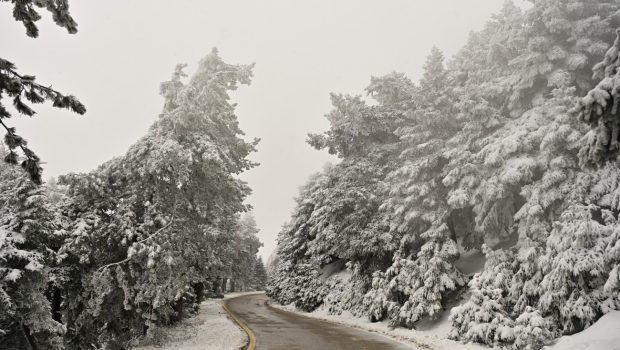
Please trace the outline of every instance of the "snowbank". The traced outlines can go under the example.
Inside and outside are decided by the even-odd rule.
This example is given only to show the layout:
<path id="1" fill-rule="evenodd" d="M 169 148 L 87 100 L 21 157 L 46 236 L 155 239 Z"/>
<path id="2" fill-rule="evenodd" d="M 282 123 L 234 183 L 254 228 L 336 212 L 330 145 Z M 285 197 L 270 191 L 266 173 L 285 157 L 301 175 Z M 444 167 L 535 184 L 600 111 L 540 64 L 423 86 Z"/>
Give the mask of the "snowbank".
<path id="1" fill-rule="evenodd" d="M 134 348 L 136 350 L 159 350 L 164 349 L 187 350 L 235 350 L 240 349 L 247 343 L 247 336 L 233 321 L 229 319 L 226 313 L 221 306 L 221 299 L 211 299 L 202 303 L 199 314 L 195 316 L 182 321 L 181 323 L 173 327 L 160 329 L 162 339 L 158 339 L 158 344 L 144 345 Z M 233 295 L 227 295 L 228 299 Z"/>
<path id="2" fill-rule="evenodd" d="M 356 317 L 345 311 L 340 315 L 329 315 L 323 307 L 309 313 L 298 310 L 292 304 L 284 306 L 272 302 L 271 306 L 310 317 L 382 334 L 417 348 L 433 350 L 487 350 L 491 348 L 478 344 L 465 344 L 447 339 L 447 335 L 450 329 L 450 323 L 447 316 L 447 312 L 434 322 L 427 321 L 420 324 L 421 330 L 410 330 L 402 328 L 390 329 L 386 322 L 372 323 L 366 320 Z M 542 350 L 620 350 L 620 311 L 611 311 L 598 320 L 594 325 L 579 333 L 569 336 L 564 336 L 558 339 L 554 345 L 546 347 Z"/>
<path id="3" fill-rule="evenodd" d="M 546 350 L 620 350 L 620 311 L 612 311 L 602 317 L 590 327 L 583 331 L 570 336 L 561 337 L 556 344 L 543 348 Z"/>
<path id="4" fill-rule="evenodd" d="M 478 344 L 465 344 L 450 340 L 445 338 L 449 326 L 447 317 L 442 319 L 427 330 L 423 331 L 411 330 L 403 328 L 390 329 L 386 322 L 380 322 L 372 323 L 364 319 L 358 318 L 346 311 L 339 315 L 329 315 L 323 307 L 309 313 L 295 309 L 294 304 L 283 306 L 276 303 L 271 303 L 272 306 L 287 311 L 297 313 L 302 315 L 327 321 L 385 335 L 405 344 L 412 346 L 417 349 L 442 350 L 489 350 L 489 348 Z"/>

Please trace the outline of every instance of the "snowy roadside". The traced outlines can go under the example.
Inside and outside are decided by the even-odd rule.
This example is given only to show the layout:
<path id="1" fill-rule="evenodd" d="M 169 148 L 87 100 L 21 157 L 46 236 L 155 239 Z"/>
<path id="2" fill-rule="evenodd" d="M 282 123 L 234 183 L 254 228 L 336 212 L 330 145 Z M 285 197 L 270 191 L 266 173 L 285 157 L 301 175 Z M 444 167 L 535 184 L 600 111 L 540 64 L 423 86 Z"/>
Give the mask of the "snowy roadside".
<path id="1" fill-rule="evenodd" d="M 161 340 L 158 344 L 146 344 L 133 348 L 135 350 L 159 350 L 164 349 L 187 350 L 235 350 L 243 348 L 247 342 L 247 334 L 237 326 L 228 316 L 221 304 L 221 299 L 210 299 L 202 302 L 199 313 L 195 316 L 184 320 L 179 324 L 168 328 L 160 328 Z M 242 295 L 247 293 L 233 293 L 225 295 L 225 299 L 229 299 L 233 297 Z"/>
<path id="2" fill-rule="evenodd" d="M 283 306 L 273 302 L 269 304 L 276 308 L 306 316 L 347 326 L 381 334 L 418 349 L 439 350 L 487 350 L 490 348 L 476 344 L 465 344 L 447 339 L 449 328 L 447 322 L 443 321 L 436 324 L 433 328 L 426 331 L 420 331 L 401 328 L 390 329 L 386 322 L 377 322 L 373 323 L 361 318 L 356 317 L 346 311 L 339 315 L 331 315 L 322 307 L 310 313 L 298 310 L 292 305 L 287 305 Z"/>
<path id="3" fill-rule="evenodd" d="M 401 342 L 419 349 L 438 350 L 489 350 L 490 348 L 483 345 L 470 343 L 466 344 L 446 339 L 451 326 L 446 318 L 441 320 L 426 330 L 410 330 L 402 328 L 390 329 L 385 322 L 372 323 L 366 320 L 354 316 L 347 312 L 340 315 L 329 315 L 326 310 L 322 307 L 310 313 L 297 310 L 292 304 L 283 306 L 273 302 L 271 306 L 287 311 L 314 318 L 382 334 Z M 573 335 L 560 337 L 555 344 L 544 348 L 544 350 L 620 350 L 620 311 L 611 311 L 586 330 Z"/>
<path id="4" fill-rule="evenodd" d="M 544 350 L 620 350 L 620 311 L 611 311 L 595 322 L 592 326 L 581 332 L 572 335 L 559 338 L 556 344 L 544 348 Z"/>

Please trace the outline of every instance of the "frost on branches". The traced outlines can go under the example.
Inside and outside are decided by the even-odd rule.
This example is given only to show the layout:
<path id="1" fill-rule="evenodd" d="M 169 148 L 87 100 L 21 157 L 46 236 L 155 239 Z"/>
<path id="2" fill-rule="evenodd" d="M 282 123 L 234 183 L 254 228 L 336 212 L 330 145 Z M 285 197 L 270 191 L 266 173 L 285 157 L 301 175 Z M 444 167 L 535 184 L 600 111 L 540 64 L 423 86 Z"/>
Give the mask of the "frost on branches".
<path id="1" fill-rule="evenodd" d="M 185 83 L 183 66 L 178 66 L 170 82 L 162 83 L 161 92 L 165 99 L 163 111 L 144 137 L 132 146 L 124 156 L 111 160 L 90 173 L 61 176 L 59 183 L 66 188 L 67 199 L 61 208 L 69 235 L 59 252 L 60 262 L 67 274 L 62 292 L 63 306 L 62 311 L 67 333 L 65 340 L 67 349 L 76 349 L 92 346 L 124 349 L 143 334 L 149 336 L 156 326 L 174 323 L 195 310 L 208 289 L 223 278 L 235 276 L 239 285 L 242 281 L 249 286 L 258 246 L 255 223 L 249 218 L 241 218 L 238 214 L 249 209 L 242 203 L 251 190 L 235 176 L 255 165 L 246 158 L 255 148 L 257 141 L 247 142 L 243 140 L 229 95 L 230 91 L 250 82 L 252 66 L 226 64 L 215 51 L 200 61 L 197 72 Z"/>
<path id="2" fill-rule="evenodd" d="M 34 184 L 21 169 L 0 163 L 0 204 L 0 279 L 0 347 L 11 349 L 31 348 L 62 349 L 62 338 L 64 328 L 52 312 L 52 307 L 45 294 L 48 284 L 57 278 L 53 268 L 56 264 L 55 253 L 60 243 L 59 237 L 55 233 L 57 229 L 51 204 L 45 193 L 45 189 Z M 0 148 L 0 154 L 4 154 L 4 149 Z"/>
<path id="3" fill-rule="evenodd" d="M 620 65 L 620 29 L 616 29 L 617 36 L 613 46 L 606 53 L 603 61 L 594 66 L 594 77 L 601 81 L 581 99 L 575 109 L 579 119 L 590 125 L 591 129 L 587 135 L 585 143 L 580 153 L 580 157 L 583 164 L 595 165 L 614 160 L 618 157 L 620 146 L 619 138 L 620 128 L 620 118 L 618 109 L 620 102 L 620 73 L 618 69 Z"/>

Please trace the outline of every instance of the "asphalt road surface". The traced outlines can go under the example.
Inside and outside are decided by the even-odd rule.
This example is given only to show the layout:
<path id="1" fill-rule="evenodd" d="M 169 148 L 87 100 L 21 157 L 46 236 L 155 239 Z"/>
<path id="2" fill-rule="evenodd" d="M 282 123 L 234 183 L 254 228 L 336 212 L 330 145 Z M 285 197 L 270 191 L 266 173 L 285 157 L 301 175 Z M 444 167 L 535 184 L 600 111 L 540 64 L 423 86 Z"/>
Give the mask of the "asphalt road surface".
<path id="1" fill-rule="evenodd" d="M 254 294 L 234 298 L 227 301 L 228 308 L 252 330 L 256 337 L 256 350 L 263 350 L 395 350 L 410 350 L 413 349 L 381 335 L 303 316 L 271 307 L 268 303 L 270 299 L 264 294 Z"/>

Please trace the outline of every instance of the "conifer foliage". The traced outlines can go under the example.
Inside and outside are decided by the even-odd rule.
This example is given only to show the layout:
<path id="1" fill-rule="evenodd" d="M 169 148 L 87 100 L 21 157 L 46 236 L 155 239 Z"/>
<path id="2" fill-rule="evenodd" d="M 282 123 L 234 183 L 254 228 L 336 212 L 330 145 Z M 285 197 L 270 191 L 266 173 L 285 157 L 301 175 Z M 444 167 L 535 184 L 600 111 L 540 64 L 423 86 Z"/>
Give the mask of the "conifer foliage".
<path id="1" fill-rule="evenodd" d="M 55 265 L 55 250 L 60 245 L 59 237 L 54 234 L 58 228 L 55 222 L 53 209 L 46 196 L 44 188 L 34 185 L 20 169 L 0 163 L 0 204 L 0 279 L 0 347 L 10 349 L 62 349 L 63 326 L 53 318 L 50 305 L 45 294 L 49 283 L 56 277 L 52 270 Z"/>
<path id="2" fill-rule="evenodd" d="M 60 252 L 63 263 L 69 267 L 70 283 L 64 291 L 65 306 L 62 310 L 67 323 L 69 348 L 79 348 L 87 344 L 106 344 L 122 348 L 157 325 L 170 323 L 182 318 L 189 303 L 200 301 L 199 292 L 212 271 L 222 266 L 244 266 L 231 260 L 222 262 L 226 256 L 241 258 L 250 257 L 252 267 L 259 244 L 253 232 L 239 225 L 238 213 L 247 209 L 243 202 L 250 189 L 234 176 L 255 165 L 245 158 L 254 150 L 257 140 L 249 143 L 243 140 L 228 93 L 242 84 L 250 84 L 251 66 L 226 64 L 215 50 L 201 61 L 197 71 L 187 83 L 183 83 L 183 66 L 178 66 L 170 81 L 162 84 L 161 92 L 165 99 L 164 110 L 146 135 L 129 149 L 125 156 L 109 161 L 89 174 L 71 174 L 61 177 L 59 182 L 66 187 L 70 199 L 64 209 L 70 235 Z M 243 247 L 233 246 L 242 240 L 247 243 Z"/>
<path id="3" fill-rule="evenodd" d="M 420 320 L 450 312 L 453 339 L 483 343 L 508 349 L 538 349 L 559 336 L 584 330 L 606 312 L 619 309 L 618 224 L 618 154 L 618 63 L 620 14 L 620 4 L 606 0 L 537 0 L 524 10 L 509 2 L 448 61 L 435 47 L 425 61 L 423 77 L 415 84 L 398 72 L 372 79 L 367 91 L 374 102 L 367 104 L 364 98 L 332 95 L 334 110 L 327 115 L 331 128 L 323 135 L 311 135 L 309 143 L 316 148 L 326 148 L 343 160 L 313 177 L 300 193 L 292 220 L 279 234 L 278 257 L 268 290 L 275 299 L 310 311 L 322 305 L 331 313 L 346 311 L 375 320 L 388 320 L 393 325 L 415 328 Z M 368 241 L 366 254 L 356 254 L 356 240 Z M 355 193 L 351 213 L 338 205 Z M 467 263 L 479 255 L 480 268 Z M 365 171 L 352 171 L 359 164 Z"/>
<path id="4" fill-rule="evenodd" d="M 263 264 L 255 258 L 261 244 L 256 236 L 258 228 L 244 201 L 251 189 L 236 176 L 255 166 L 247 157 L 256 147 L 258 140 L 245 141 L 228 94 L 242 85 L 249 85 L 252 75 L 252 65 L 232 65 L 223 61 L 215 49 L 199 63 L 195 74 L 187 80 L 181 64 L 175 69 L 171 80 L 160 85 L 165 102 L 162 112 L 146 134 L 122 156 L 109 161 L 89 173 L 65 175 L 43 187 L 37 185 L 25 176 L 22 169 L 5 165 L 0 166 L 0 199 L 4 205 L 0 209 L 0 347 L 42 349 L 82 349 L 89 348 L 126 349 L 144 336 L 153 336 L 158 327 L 174 323 L 195 312 L 205 296 L 224 292 L 227 284 L 232 291 L 263 287 L 266 278 Z M 14 146 L 2 154 L 12 157 Z"/>
<path id="5" fill-rule="evenodd" d="M 620 117 L 618 109 L 620 102 L 620 73 L 618 69 L 620 65 L 620 29 L 618 29 L 616 39 L 613 46 L 606 53 L 603 61 L 594 66 L 594 77 L 600 79 L 599 83 L 583 97 L 575 108 L 579 118 L 592 127 L 587 136 L 587 140 L 580 153 L 582 163 L 593 165 L 601 164 L 617 158 L 620 147 Z"/>
<path id="6" fill-rule="evenodd" d="M 265 290 L 267 283 L 267 272 L 264 264 L 262 258 L 258 255 L 255 262 L 252 281 L 254 290 Z"/>
<path id="7" fill-rule="evenodd" d="M 28 146 L 27 141 L 21 136 L 16 133 L 16 128 L 8 126 L 8 120 L 12 115 L 6 105 L 1 102 L 10 99 L 15 110 L 21 115 L 31 117 L 35 115 L 35 111 L 27 103 L 38 104 L 48 101 L 52 102 L 54 107 L 68 109 L 82 116 L 86 111 L 86 107 L 73 96 L 63 94 L 51 88 L 40 84 L 36 82 L 35 76 L 18 73 L 15 65 L 6 59 L 0 58 L 0 124 L 6 131 L 4 142 L 9 151 L 4 157 L 4 161 L 10 164 L 19 164 L 36 184 L 41 184 L 42 169 L 40 159 Z M 67 29 L 72 34 L 77 32 L 77 25 L 70 15 L 68 0 L 21 0 L 13 2 L 13 15 L 16 20 L 23 23 L 29 37 L 36 38 L 39 32 L 35 22 L 42 18 L 35 8 L 44 8 L 51 13 L 56 24 Z M 20 160 L 19 152 L 25 158 Z M 10 0 L 0 0 L 5 2 Z"/>

